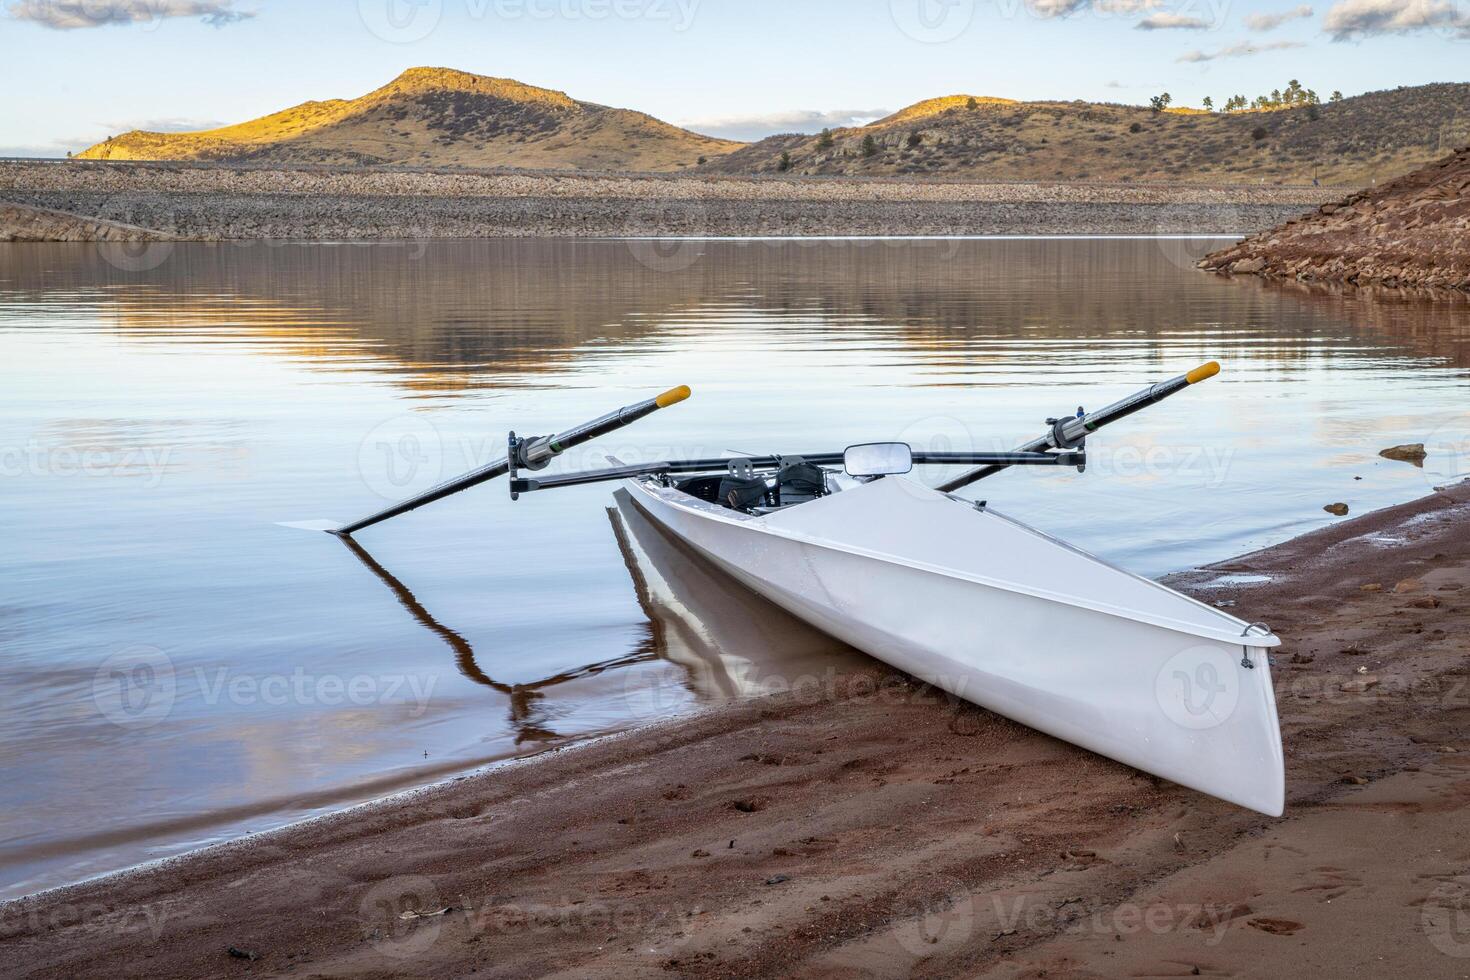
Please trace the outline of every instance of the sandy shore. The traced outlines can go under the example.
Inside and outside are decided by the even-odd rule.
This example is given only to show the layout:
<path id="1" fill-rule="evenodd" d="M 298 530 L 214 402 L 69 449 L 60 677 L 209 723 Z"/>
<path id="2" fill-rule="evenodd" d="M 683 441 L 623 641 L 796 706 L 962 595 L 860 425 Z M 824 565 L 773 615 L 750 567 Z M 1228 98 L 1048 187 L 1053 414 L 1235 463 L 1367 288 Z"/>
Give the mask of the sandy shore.
<path id="1" fill-rule="evenodd" d="M 399 239 L 538 236 L 753 235 L 1245 234 L 1291 219 L 1329 199 L 1335 192 L 1324 188 L 1193 185 L 921 181 L 886 178 L 755 178 L 565 172 L 437 171 L 386 168 L 246 167 L 70 161 L 66 163 L 0 162 L 0 201 L 136 226 L 191 240 Z"/>
<path id="2" fill-rule="evenodd" d="M 1174 585 L 1269 622 L 1284 639 L 1274 670 L 1288 763 L 1287 815 L 1273 820 L 1162 782 L 949 699 L 879 668 L 838 676 L 829 686 L 716 709 L 177 860 L 0 907 L 0 963 L 14 976 L 777 976 L 1248 976 L 1385 974 L 1446 977 L 1470 975 L 1470 936 L 1456 926 L 1470 892 L 1470 846 L 1462 814 L 1470 793 L 1470 592 L 1470 483 L 1407 504 L 1340 523 L 1279 546 L 1175 578 Z M 1227 572 L 1271 577 L 1269 582 L 1221 586 Z"/>

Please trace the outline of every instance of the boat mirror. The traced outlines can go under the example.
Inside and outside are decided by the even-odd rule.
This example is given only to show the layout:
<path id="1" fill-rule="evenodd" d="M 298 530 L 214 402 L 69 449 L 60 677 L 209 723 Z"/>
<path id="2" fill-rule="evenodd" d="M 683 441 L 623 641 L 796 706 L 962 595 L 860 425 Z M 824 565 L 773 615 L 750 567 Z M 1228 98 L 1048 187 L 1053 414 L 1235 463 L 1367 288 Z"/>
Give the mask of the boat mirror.
<path id="1" fill-rule="evenodd" d="M 863 443 L 849 447 L 844 452 L 844 468 L 847 474 L 854 477 L 870 477 L 894 474 L 906 474 L 913 469 L 912 449 L 907 443 Z"/>

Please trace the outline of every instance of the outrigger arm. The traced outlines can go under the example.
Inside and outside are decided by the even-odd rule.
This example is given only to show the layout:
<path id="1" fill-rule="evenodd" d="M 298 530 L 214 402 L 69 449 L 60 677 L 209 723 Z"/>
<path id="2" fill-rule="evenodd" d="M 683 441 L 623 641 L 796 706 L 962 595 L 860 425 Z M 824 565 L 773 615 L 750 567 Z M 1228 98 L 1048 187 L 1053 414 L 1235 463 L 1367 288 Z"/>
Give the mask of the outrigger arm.
<path id="1" fill-rule="evenodd" d="M 1220 371 L 1220 364 L 1211 361 L 1183 375 L 1147 387 L 1096 412 L 1088 414 L 1079 408 L 1076 417 L 1047 420 L 1050 429 L 1046 434 L 1019 447 L 1017 453 L 1042 453 L 1054 450 L 1084 449 L 1086 437 L 1100 428 L 1158 402 L 1190 386 L 1216 376 Z M 941 492 L 952 493 L 1007 468 L 1008 463 L 991 463 L 964 474 L 936 488 Z"/>
<path id="2" fill-rule="evenodd" d="M 349 536 L 363 529 L 509 473 L 514 469 L 540 470 L 565 451 L 642 419 L 656 411 L 687 399 L 691 393 L 689 386 L 679 386 L 653 398 L 620 409 L 556 435 L 529 439 L 514 440 L 515 449 L 502 459 L 436 486 L 422 493 L 362 519 L 329 532 Z"/>
<path id="3" fill-rule="evenodd" d="M 509 476 L 512 499 L 528 492 L 634 478 L 641 476 L 707 473 L 739 467 L 744 473 L 777 470 L 797 460 L 819 466 L 842 465 L 845 453 L 839 452 L 754 457 L 674 460 L 534 478 L 522 476 L 523 471 L 537 472 L 566 451 L 688 398 L 692 392 L 684 385 L 650 399 L 620 409 L 553 436 L 521 438 L 511 432 L 505 458 L 438 485 L 417 495 L 329 533 L 346 536 L 501 476 Z M 1219 365 L 1212 361 L 1182 376 L 1155 384 L 1090 415 L 1079 409 L 1076 417 L 1048 420 L 1049 433 L 1010 452 L 913 452 L 914 465 L 969 465 L 979 467 L 937 488 L 949 493 L 1009 467 L 1023 465 L 1086 466 L 1085 439 L 1092 432 L 1218 373 Z"/>

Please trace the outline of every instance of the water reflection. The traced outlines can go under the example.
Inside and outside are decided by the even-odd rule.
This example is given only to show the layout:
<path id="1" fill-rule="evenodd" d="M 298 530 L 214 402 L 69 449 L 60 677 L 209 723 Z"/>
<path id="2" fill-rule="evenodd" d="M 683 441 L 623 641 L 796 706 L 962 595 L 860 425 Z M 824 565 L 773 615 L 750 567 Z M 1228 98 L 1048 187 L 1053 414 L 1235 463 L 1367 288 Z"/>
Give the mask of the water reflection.
<path id="1" fill-rule="evenodd" d="M 532 682 L 507 684 L 495 680 L 480 667 L 472 646 L 461 634 L 439 622 L 406 586 L 385 568 L 352 537 L 341 536 L 336 538 L 376 577 L 390 590 L 398 601 L 418 623 L 445 642 L 454 653 L 460 673 L 474 682 L 502 693 L 508 701 L 510 726 L 515 730 L 515 744 L 556 741 L 564 737 L 546 726 L 546 713 L 537 707 L 549 688 L 606 672 L 647 662 L 658 656 L 658 650 L 645 650 L 626 656 L 585 665 Z"/>
<path id="2" fill-rule="evenodd" d="M 653 523 L 625 489 L 613 493 L 615 506 L 607 511 L 644 613 L 652 627 L 657 656 L 681 669 L 683 682 L 700 700 L 715 701 L 789 690 L 871 662 L 864 654 L 817 630 L 732 579 Z"/>
<path id="3" fill-rule="evenodd" d="M 448 243 L 268 246 L 257 243 L 177 246 L 156 269 L 119 269 L 92 251 L 62 244 L 14 247 L 0 266 L 0 286 L 10 303 L 66 301 L 79 317 L 101 308 L 120 336 L 155 343 L 248 343 L 333 369 L 389 371 L 404 388 L 427 393 L 531 383 L 537 375 L 678 340 L 686 325 L 736 326 L 752 316 L 802 329 L 801 341 L 848 345 L 901 344 L 907 356 L 929 366 L 933 384 L 987 363 L 1004 364 L 1040 344 L 1063 336 L 1079 346 L 1126 343 L 1141 373 L 1164 365 L 1155 348 L 1185 328 L 1212 327 L 1222 354 L 1272 343 L 1288 302 L 1323 303 L 1342 324 L 1371 331 L 1388 322 L 1405 334 L 1375 338 L 1461 359 L 1470 315 L 1463 297 L 1426 303 L 1421 295 L 1345 294 L 1331 285 L 1228 280 L 1195 272 L 1192 260 L 1219 241 L 1075 241 L 1023 243 L 945 240 L 699 242 L 693 264 L 672 272 L 640 262 L 626 242 L 533 240 Z M 1321 353 L 1352 357 L 1354 350 L 1278 349 L 1285 363 Z"/>
<path id="4" fill-rule="evenodd" d="M 637 651 L 621 657 L 590 663 L 530 682 L 503 683 L 484 671 L 471 643 L 460 633 L 438 620 L 406 585 L 379 562 L 353 536 L 336 538 L 379 580 L 420 625 L 452 649 L 460 674 L 505 696 L 517 744 L 557 741 L 572 733 L 559 733 L 551 728 L 542 702 L 556 686 L 658 660 L 677 668 L 677 680 L 692 699 L 708 703 L 788 690 L 870 663 L 864 655 L 804 623 L 728 577 L 654 524 L 624 489 L 613 493 L 615 504 L 607 513 L 628 573 L 649 626 L 647 638 Z M 677 703 L 655 688 L 667 681 L 667 675 L 653 675 L 627 687 L 640 697 Z"/>

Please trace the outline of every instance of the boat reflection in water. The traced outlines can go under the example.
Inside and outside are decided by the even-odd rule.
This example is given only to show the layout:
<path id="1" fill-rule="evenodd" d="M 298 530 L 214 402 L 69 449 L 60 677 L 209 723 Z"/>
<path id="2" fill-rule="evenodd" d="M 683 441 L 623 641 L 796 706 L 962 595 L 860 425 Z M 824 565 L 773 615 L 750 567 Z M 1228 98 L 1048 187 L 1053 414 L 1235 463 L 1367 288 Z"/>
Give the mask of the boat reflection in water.
<path id="1" fill-rule="evenodd" d="M 668 669 L 630 672 L 623 689 L 633 717 L 652 718 L 681 701 L 712 702 L 764 695 L 824 683 L 842 671 L 873 664 L 865 655 L 797 619 L 734 581 L 651 523 L 623 489 L 616 491 L 608 515 L 649 627 L 648 639 L 635 651 L 621 657 L 592 663 L 529 683 L 510 684 L 495 680 L 479 665 L 472 645 L 463 635 L 436 619 L 409 588 L 349 535 L 338 538 L 391 592 L 416 621 L 451 647 L 462 676 L 505 695 L 517 746 L 561 740 L 565 735 L 552 730 L 544 701 L 551 687 L 662 660 Z"/>
<path id="2" fill-rule="evenodd" d="M 684 684 L 699 700 L 712 701 L 772 694 L 824 681 L 843 671 L 873 665 L 871 658 L 798 619 L 746 588 L 652 523 L 624 488 L 613 493 L 615 504 L 608 513 L 643 610 L 652 625 L 656 655 L 682 670 Z"/>
<path id="3" fill-rule="evenodd" d="M 547 688 L 654 660 L 657 654 L 648 650 L 562 672 L 531 683 L 508 684 L 495 680 L 478 665 L 472 645 L 460 633 L 438 621 L 417 598 L 412 591 L 383 566 L 354 539 L 348 536 L 338 537 L 362 564 L 387 586 L 401 604 L 420 624 L 443 640 L 455 653 L 458 669 L 466 678 L 504 694 L 508 700 L 510 723 L 516 734 L 515 745 L 559 740 L 565 737 L 547 727 L 546 714 L 540 703 Z"/>

